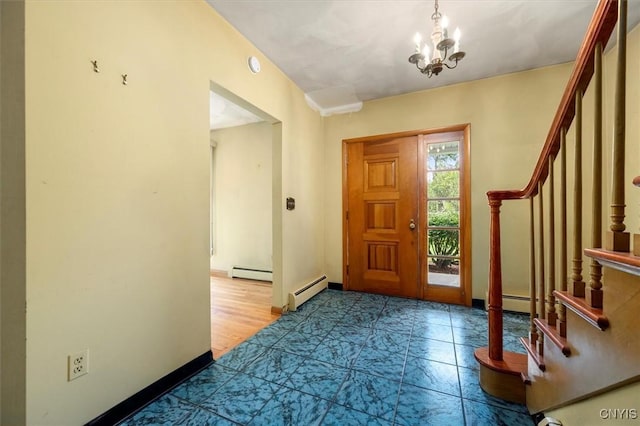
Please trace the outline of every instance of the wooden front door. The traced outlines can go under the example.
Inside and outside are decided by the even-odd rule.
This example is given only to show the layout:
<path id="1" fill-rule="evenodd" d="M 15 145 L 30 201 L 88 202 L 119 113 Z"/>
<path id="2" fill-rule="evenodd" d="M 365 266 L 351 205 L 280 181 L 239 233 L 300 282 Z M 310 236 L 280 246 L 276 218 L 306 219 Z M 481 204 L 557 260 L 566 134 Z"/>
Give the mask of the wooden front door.
<path id="1" fill-rule="evenodd" d="M 469 125 L 449 128 L 345 140 L 343 144 L 344 167 L 343 188 L 344 227 L 343 280 L 345 289 L 467 305 L 471 305 L 471 237 L 469 146 Z"/>
<path id="2" fill-rule="evenodd" d="M 419 256 L 417 232 L 418 218 L 419 183 L 417 162 L 418 136 L 412 136 L 368 143 L 349 143 L 347 149 L 348 226 L 348 243 L 347 256 L 348 273 L 347 289 L 414 298 L 419 297 Z"/>

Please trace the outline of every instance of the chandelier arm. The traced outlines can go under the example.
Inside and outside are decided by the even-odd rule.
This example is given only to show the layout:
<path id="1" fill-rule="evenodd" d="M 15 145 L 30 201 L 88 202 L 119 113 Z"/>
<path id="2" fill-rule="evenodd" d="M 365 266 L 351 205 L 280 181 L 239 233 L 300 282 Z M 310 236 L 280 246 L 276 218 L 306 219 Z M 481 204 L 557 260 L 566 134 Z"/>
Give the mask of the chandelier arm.
<path id="1" fill-rule="evenodd" d="M 457 67 L 459 61 L 457 60 L 456 60 L 453 66 L 451 66 L 445 62 L 443 62 L 443 66 L 444 65 L 449 69 L 453 69 Z"/>
<path id="2" fill-rule="evenodd" d="M 431 65 L 432 64 L 425 64 L 425 66 L 424 67 L 420 67 L 416 64 L 417 67 L 419 71 L 423 74 L 427 75 L 428 79 L 429 78 L 433 75 L 433 69 Z"/>

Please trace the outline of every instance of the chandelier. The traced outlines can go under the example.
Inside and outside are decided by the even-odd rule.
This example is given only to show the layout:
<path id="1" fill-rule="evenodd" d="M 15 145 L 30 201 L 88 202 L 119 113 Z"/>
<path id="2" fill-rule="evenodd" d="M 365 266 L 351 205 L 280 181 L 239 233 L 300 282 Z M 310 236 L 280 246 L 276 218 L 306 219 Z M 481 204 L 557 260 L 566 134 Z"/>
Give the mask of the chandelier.
<path id="1" fill-rule="evenodd" d="M 421 73 L 426 74 L 429 78 L 433 75 L 438 75 L 445 67 L 452 69 L 456 67 L 459 61 L 464 58 L 465 52 L 459 50 L 460 38 L 460 29 L 456 28 L 453 39 L 448 37 L 448 18 L 439 12 L 438 0 L 435 0 L 435 10 L 431 17 L 434 23 L 433 30 L 431 34 L 431 41 L 433 44 L 433 54 L 430 55 L 429 43 L 426 41 L 422 47 L 422 36 L 417 32 L 414 38 L 415 52 L 408 59 L 410 63 L 415 64 L 417 68 Z"/>

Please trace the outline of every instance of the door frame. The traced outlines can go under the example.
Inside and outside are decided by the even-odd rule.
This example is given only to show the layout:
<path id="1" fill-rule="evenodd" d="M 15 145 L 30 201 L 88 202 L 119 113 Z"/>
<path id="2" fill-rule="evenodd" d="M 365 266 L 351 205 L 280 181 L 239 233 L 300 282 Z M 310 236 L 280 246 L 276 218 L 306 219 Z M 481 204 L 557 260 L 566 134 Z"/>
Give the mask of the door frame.
<path id="1" fill-rule="evenodd" d="M 460 174 L 460 228 L 466 231 L 460 235 L 460 257 L 464 259 L 460 272 L 461 283 L 458 297 L 452 296 L 450 291 L 430 291 L 428 296 L 434 296 L 443 302 L 470 306 L 472 299 L 472 286 L 471 267 L 472 263 L 471 238 L 471 186 L 470 161 L 470 122 L 446 127 L 408 131 L 346 139 L 342 140 L 342 226 L 343 236 L 342 240 L 343 256 L 343 286 L 345 290 L 349 290 L 349 280 L 348 267 L 349 263 L 348 242 L 348 156 L 348 145 L 355 143 L 371 143 L 391 139 L 419 136 L 418 155 L 421 159 L 424 155 L 422 139 L 419 135 L 429 135 L 439 133 L 462 132 L 464 136 L 461 142 Z M 420 282 L 419 289 L 419 298 L 424 300 L 427 295 L 422 280 L 423 255 L 420 251 L 421 244 L 418 251 L 420 269 L 418 274 Z M 426 228 L 426 215 L 419 215 L 420 231 L 419 237 L 422 238 Z M 421 178 L 419 184 L 419 203 L 424 202 L 424 179 Z M 423 173 L 424 169 L 423 162 L 418 162 L 419 173 Z M 418 210 L 422 212 L 423 206 Z"/>

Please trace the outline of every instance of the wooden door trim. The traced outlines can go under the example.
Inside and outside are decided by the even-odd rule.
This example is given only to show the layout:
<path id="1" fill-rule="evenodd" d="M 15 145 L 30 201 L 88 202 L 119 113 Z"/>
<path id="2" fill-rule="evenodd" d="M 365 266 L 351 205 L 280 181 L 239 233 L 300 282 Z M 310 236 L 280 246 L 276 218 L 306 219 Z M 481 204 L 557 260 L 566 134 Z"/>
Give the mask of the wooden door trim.
<path id="1" fill-rule="evenodd" d="M 348 212 L 348 178 L 347 174 L 348 166 L 348 145 L 343 140 L 342 151 L 342 222 L 343 236 L 342 240 L 343 244 L 343 290 L 349 290 L 348 269 L 348 222 L 347 218 Z"/>
<path id="2" fill-rule="evenodd" d="M 426 169 L 424 160 L 425 134 L 420 134 L 418 137 L 418 157 L 417 162 L 419 182 L 418 183 L 418 230 L 427 230 L 427 214 L 422 214 L 426 196 L 425 175 Z M 423 268 L 428 267 L 423 260 L 423 255 L 427 255 L 425 251 L 423 254 L 423 249 L 428 251 L 428 248 L 423 243 L 425 235 L 419 235 L 418 248 L 419 269 L 418 274 L 418 284 L 419 288 L 418 293 L 420 300 L 424 300 L 426 296 L 425 291 L 425 286 L 423 282 L 424 273 Z"/>
<path id="3" fill-rule="evenodd" d="M 465 192 L 461 208 L 463 218 L 461 228 L 466 230 L 463 237 L 463 244 L 461 248 L 461 256 L 465 256 L 463 272 L 464 303 L 467 306 L 471 306 L 472 302 L 472 249 L 471 245 L 472 225 L 471 192 L 470 139 L 470 125 L 467 125 L 464 130 L 463 154 L 461 160 L 462 172 L 461 181 L 461 186 Z"/>
<path id="4" fill-rule="evenodd" d="M 464 124 L 454 125 L 440 128 L 416 130 L 384 134 L 355 138 L 343 139 L 343 159 L 345 158 L 344 144 L 356 143 L 365 142 L 363 143 L 374 142 L 378 142 L 386 140 L 424 135 L 430 135 L 436 133 L 446 133 L 464 131 L 471 126 L 469 122 Z M 343 172 L 346 172 L 345 165 L 343 161 Z"/>

